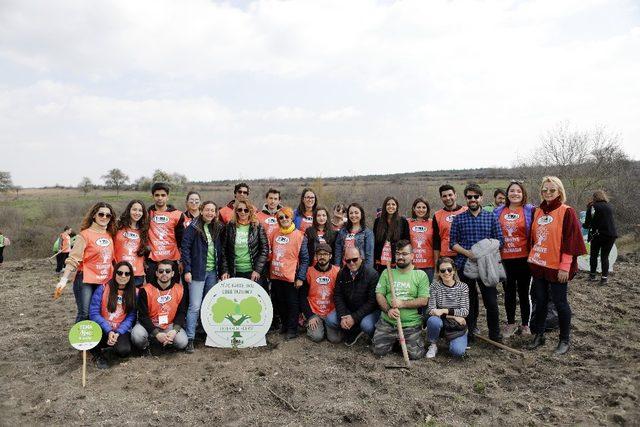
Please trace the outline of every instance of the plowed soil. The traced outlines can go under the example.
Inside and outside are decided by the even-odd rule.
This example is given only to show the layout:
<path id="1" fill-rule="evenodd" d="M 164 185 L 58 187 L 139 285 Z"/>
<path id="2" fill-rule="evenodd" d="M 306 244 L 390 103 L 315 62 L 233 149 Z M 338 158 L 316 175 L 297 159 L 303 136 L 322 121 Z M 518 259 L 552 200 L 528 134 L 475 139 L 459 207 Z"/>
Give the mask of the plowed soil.
<path id="1" fill-rule="evenodd" d="M 558 333 L 548 333 L 546 346 L 521 357 L 482 343 L 474 344 L 465 360 L 452 360 L 443 345 L 436 359 L 416 361 L 411 370 L 388 369 L 384 366 L 401 364 L 401 356 L 395 354 L 379 359 L 373 356 L 366 340 L 350 348 L 325 342 L 316 345 L 303 337 L 286 343 L 279 334 L 268 334 L 268 347 L 240 350 L 212 349 L 199 344 L 195 354 L 169 353 L 147 358 L 133 356 L 124 360 L 112 360 L 110 370 L 99 370 L 89 363 L 87 388 L 81 387 L 81 359 L 68 343 L 67 335 L 75 316 L 75 302 L 69 288 L 59 301 L 51 298 L 56 278 L 47 260 L 7 261 L 0 269 L 0 290 L 2 298 L 0 345 L 0 425 L 124 424 L 187 425 L 198 423 L 234 425 L 325 425 L 343 423 L 367 424 L 456 425 L 618 424 L 635 425 L 640 424 L 640 332 L 638 324 L 640 309 L 640 269 L 637 255 L 621 258 L 607 287 L 588 282 L 582 273 L 570 284 L 570 302 L 574 313 L 571 351 L 564 357 L 552 356 Z M 505 343 L 520 350 L 529 338 L 515 336 Z M 484 319 L 478 322 L 486 330 Z"/>

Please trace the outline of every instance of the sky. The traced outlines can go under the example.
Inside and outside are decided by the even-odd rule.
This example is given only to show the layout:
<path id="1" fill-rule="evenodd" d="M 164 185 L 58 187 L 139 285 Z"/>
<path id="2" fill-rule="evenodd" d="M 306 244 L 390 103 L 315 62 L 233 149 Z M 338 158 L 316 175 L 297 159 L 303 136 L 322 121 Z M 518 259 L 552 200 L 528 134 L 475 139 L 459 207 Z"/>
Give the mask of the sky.
<path id="1" fill-rule="evenodd" d="M 77 185 L 85 175 L 98 184 L 107 170 L 118 167 L 133 180 L 159 169 L 180 173 L 195 181 L 235 179 L 337 176 L 483 167 L 509 167 L 535 149 L 544 133 L 564 120 L 585 131 L 600 125 L 620 135 L 623 148 L 634 160 L 640 158 L 640 5 L 637 0 L 573 0 L 503 1 L 415 0 L 399 1 L 339 0 L 245 1 L 175 0 L 69 1 L 0 0 L 0 170 L 9 171 L 16 186 Z"/>

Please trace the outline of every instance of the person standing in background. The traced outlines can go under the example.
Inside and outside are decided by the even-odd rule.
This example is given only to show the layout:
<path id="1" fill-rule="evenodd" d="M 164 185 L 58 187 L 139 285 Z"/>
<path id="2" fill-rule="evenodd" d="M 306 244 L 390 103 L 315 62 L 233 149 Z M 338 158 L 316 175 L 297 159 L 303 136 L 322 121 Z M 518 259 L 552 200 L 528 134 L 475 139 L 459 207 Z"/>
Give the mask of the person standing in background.
<path id="1" fill-rule="evenodd" d="M 588 238 L 590 242 L 590 280 L 595 282 L 598 260 L 598 256 L 600 256 L 601 266 L 601 284 L 606 284 L 608 280 L 609 264 L 609 255 L 618 236 L 615 225 L 613 211 L 606 193 L 602 190 L 598 190 L 593 193 L 592 200 L 588 203 L 586 213 L 585 222 L 582 227 L 589 230 Z"/>
<path id="2" fill-rule="evenodd" d="M 56 256 L 56 273 L 60 273 L 64 268 L 66 259 L 67 259 L 71 250 L 71 239 L 70 235 L 72 230 L 69 226 L 65 226 L 62 233 L 59 236 L 59 250 Z"/>

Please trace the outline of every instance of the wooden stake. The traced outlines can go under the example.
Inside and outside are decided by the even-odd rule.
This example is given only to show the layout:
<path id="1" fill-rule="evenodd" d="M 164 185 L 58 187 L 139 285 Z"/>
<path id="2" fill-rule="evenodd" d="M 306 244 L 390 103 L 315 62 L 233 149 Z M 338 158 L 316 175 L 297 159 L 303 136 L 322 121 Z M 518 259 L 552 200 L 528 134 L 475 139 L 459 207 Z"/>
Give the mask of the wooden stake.
<path id="1" fill-rule="evenodd" d="M 399 316 L 397 320 L 396 318 L 398 333 L 398 337 L 403 355 L 404 360 L 407 368 L 411 367 L 410 359 L 409 358 L 404 335 L 401 320 Z M 393 275 L 390 262 L 387 262 L 386 268 L 390 285 L 390 289 L 392 298 L 392 301 L 396 299 L 395 292 L 395 287 L 394 282 Z"/>
<path id="2" fill-rule="evenodd" d="M 83 389 L 86 385 L 86 360 L 87 362 L 86 350 L 83 350 L 83 359 L 82 378 L 82 383 Z"/>
<path id="3" fill-rule="evenodd" d="M 510 352 L 518 355 L 522 357 L 525 357 L 525 353 L 521 351 L 517 350 L 516 350 L 501 343 L 499 343 L 486 337 L 479 335 L 475 335 L 476 338 L 478 338 L 483 341 L 491 344 L 497 347 Z"/>

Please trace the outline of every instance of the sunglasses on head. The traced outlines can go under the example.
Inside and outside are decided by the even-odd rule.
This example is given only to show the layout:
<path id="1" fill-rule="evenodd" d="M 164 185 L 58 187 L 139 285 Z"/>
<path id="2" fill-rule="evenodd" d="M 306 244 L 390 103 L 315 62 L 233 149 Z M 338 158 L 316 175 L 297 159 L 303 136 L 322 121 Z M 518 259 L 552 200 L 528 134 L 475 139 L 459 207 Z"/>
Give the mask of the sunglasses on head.
<path id="1" fill-rule="evenodd" d="M 249 213 L 250 210 L 247 208 L 237 208 L 236 211 L 238 213 Z"/>
<path id="2" fill-rule="evenodd" d="M 117 270 L 116 273 L 119 276 L 129 277 L 131 274 L 131 272 L 129 271 L 125 271 Z"/>
<path id="3" fill-rule="evenodd" d="M 476 195 L 478 194 L 474 195 L 466 195 L 466 199 L 468 200 L 472 200 L 473 199 L 477 200 L 482 196 L 481 195 Z"/>
<path id="4" fill-rule="evenodd" d="M 112 216 L 112 214 L 111 213 L 99 212 L 98 211 L 97 216 L 100 218 L 111 218 Z"/>
<path id="5" fill-rule="evenodd" d="M 447 268 L 441 268 L 439 271 L 444 274 L 445 273 L 449 273 L 453 272 L 453 268 L 449 267 Z"/>
<path id="6" fill-rule="evenodd" d="M 172 272 L 174 270 L 170 269 L 158 269 L 157 271 L 161 274 L 167 274 Z"/>
<path id="7" fill-rule="evenodd" d="M 352 263 L 356 263 L 359 259 L 359 257 L 354 258 L 346 259 L 345 258 L 345 263 L 349 264 Z"/>

